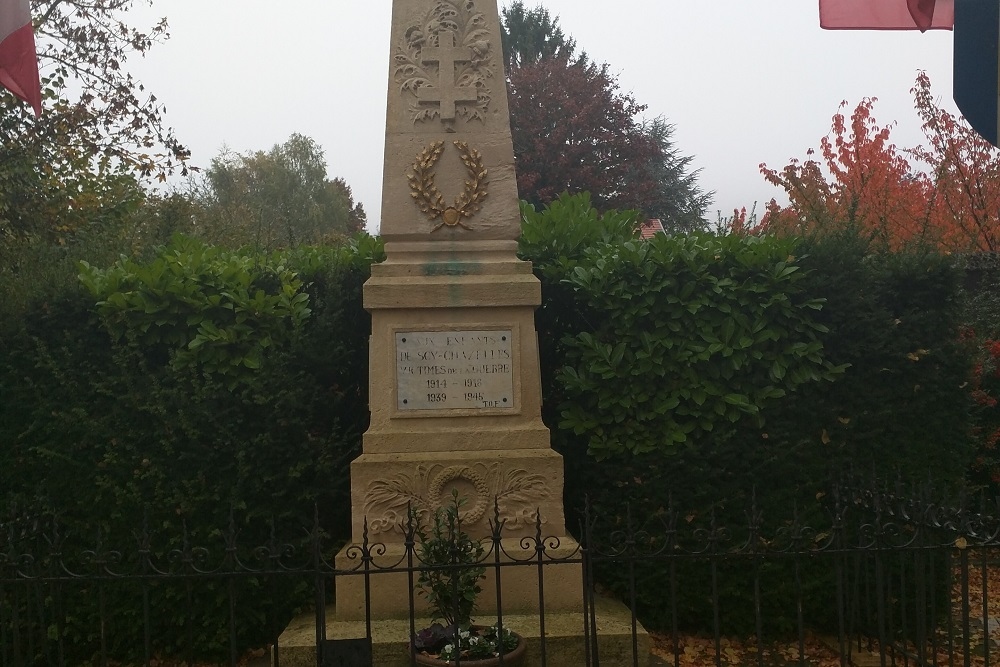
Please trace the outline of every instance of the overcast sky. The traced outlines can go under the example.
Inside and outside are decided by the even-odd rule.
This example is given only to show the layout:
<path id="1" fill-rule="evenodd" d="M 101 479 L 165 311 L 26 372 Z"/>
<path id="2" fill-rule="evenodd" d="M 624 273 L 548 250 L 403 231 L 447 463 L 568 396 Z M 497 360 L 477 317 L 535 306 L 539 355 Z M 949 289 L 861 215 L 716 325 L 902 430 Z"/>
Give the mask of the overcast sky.
<path id="1" fill-rule="evenodd" d="M 816 0 L 545 0 L 543 4 L 594 61 L 609 63 L 622 88 L 648 107 L 647 117 L 664 116 L 676 126 L 675 144 L 683 154 L 693 155 L 703 189 L 717 192 L 710 219 L 742 206 L 761 205 L 781 193 L 763 181 L 757 165 L 784 166 L 792 156 L 800 158 L 826 134 L 842 100 L 854 105 L 864 97 L 878 97 L 874 115 L 880 124 L 897 123 L 891 137 L 898 146 L 910 147 L 923 141 L 910 92 L 918 70 L 927 70 L 937 94 L 952 111 L 952 32 L 821 31 Z M 172 38 L 128 66 L 168 107 L 167 121 L 193 153 L 192 164 L 206 166 L 225 144 L 236 151 L 265 150 L 298 132 L 313 138 L 325 149 L 330 177 L 344 177 L 366 209 L 373 232 L 379 219 L 391 0 L 240 0 L 155 0 L 152 8 L 135 9 L 133 19 L 138 25 L 166 15 Z"/>

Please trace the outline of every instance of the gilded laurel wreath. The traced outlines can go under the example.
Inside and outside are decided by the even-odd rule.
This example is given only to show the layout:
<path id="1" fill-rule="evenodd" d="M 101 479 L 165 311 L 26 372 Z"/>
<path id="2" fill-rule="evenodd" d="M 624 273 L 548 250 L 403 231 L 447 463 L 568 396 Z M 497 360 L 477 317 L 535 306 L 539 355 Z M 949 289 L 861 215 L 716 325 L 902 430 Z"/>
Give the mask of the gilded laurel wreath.
<path id="1" fill-rule="evenodd" d="M 436 186 L 434 168 L 444 151 L 445 141 L 437 141 L 425 148 L 418 156 L 408 177 L 411 194 L 422 212 L 428 216 L 430 220 L 442 220 L 431 231 L 437 231 L 444 226 L 471 229 L 462 221 L 470 218 L 482 209 L 482 202 L 488 197 L 488 171 L 484 166 L 481 154 L 476 150 L 470 148 L 467 142 L 454 141 L 470 179 L 465 182 L 464 190 L 451 206 L 447 205 L 442 194 Z"/>

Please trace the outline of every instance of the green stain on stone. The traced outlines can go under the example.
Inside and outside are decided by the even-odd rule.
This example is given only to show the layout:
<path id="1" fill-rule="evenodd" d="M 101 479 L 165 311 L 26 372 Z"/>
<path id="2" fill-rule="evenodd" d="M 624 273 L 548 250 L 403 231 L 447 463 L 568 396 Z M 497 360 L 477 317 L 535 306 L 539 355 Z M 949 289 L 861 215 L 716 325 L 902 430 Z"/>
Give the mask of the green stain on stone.
<path id="1" fill-rule="evenodd" d="M 430 262 L 424 264 L 422 268 L 425 276 L 456 276 L 475 275 L 481 273 L 478 264 L 465 261 L 453 260 Z M 448 285 L 449 301 L 456 306 L 462 305 L 463 288 L 458 282 Z"/>
<path id="2" fill-rule="evenodd" d="M 451 261 L 445 262 L 436 262 L 425 264 L 423 267 L 424 275 L 429 276 L 458 276 L 465 275 L 472 273 L 468 264 L 464 262 Z"/>

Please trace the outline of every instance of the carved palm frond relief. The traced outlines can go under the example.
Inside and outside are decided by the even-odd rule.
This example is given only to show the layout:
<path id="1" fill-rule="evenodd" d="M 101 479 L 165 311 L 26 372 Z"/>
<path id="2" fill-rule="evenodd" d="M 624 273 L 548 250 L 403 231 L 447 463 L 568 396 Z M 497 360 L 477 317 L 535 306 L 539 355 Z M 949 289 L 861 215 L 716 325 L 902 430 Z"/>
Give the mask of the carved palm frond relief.
<path id="1" fill-rule="evenodd" d="M 413 473 L 400 472 L 371 482 L 367 490 L 364 505 L 372 533 L 400 531 L 405 524 L 408 508 L 412 508 L 425 521 L 435 509 L 432 505 L 445 502 L 448 496 L 447 488 L 451 484 L 464 483 L 474 497 L 464 498 L 469 512 L 470 525 L 485 523 L 491 518 L 494 498 L 498 505 L 501 519 L 509 526 L 516 527 L 533 524 L 538 518 L 538 505 L 550 496 L 547 480 L 543 475 L 530 474 L 522 468 L 506 468 L 500 463 L 477 463 L 466 465 L 447 465 L 418 466 Z"/>

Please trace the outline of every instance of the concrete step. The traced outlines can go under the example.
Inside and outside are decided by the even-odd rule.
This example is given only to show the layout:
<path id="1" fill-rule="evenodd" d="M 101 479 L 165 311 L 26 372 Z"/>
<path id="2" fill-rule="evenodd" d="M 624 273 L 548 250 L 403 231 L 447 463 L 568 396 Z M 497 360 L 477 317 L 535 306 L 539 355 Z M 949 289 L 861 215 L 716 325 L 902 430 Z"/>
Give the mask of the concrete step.
<path id="1" fill-rule="evenodd" d="M 595 603 L 600 667 L 633 667 L 634 661 L 631 615 L 627 607 L 617 601 L 598 597 Z M 546 667 L 580 667 L 586 664 L 583 614 L 578 612 L 548 613 L 545 618 L 546 645 Z M 372 652 L 374 667 L 411 667 L 408 649 L 409 621 L 405 619 L 372 620 Z M 316 667 L 316 640 L 315 613 L 308 612 L 294 619 L 279 638 L 279 667 Z M 522 667 L 538 667 L 542 664 L 541 657 L 540 623 L 537 615 L 504 615 L 504 625 L 525 638 L 528 648 Z M 326 629 L 328 639 L 364 638 L 366 633 L 364 621 L 339 621 L 334 616 L 333 606 L 328 609 Z M 635 644 L 637 648 L 639 667 L 650 667 L 650 639 L 641 625 L 637 625 Z M 478 623 L 491 624 L 494 620 L 481 615 L 475 619 Z M 430 624 L 429 619 L 418 619 L 416 625 L 418 630 Z"/>

